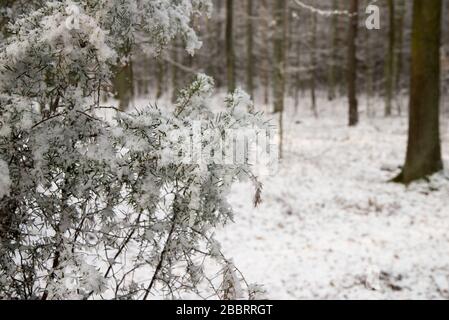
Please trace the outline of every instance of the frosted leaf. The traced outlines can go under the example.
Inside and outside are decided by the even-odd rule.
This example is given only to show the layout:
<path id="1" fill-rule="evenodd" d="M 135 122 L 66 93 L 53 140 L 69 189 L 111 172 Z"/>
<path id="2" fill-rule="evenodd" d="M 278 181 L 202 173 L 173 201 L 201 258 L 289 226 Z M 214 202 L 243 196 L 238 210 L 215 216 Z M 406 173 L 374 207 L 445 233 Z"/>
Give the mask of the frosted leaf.
<path id="1" fill-rule="evenodd" d="M 244 91 L 240 88 L 237 88 L 234 92 L 229 94 L 227 98 L 227 100 L 232 111 L 232 114 L 237 118 L 241 118 L 247 115 L 249 109 L 250 111 L 253 107 L 253 103 L 250 96 Z"/>
<path id="2" fill-rule="evenodd" d="M 266 300 L 267 298 L 267 293 L 266 291 L 261 285 L 257 284 L 250 284 L 248 289 L 249 293 L 249 300 Z"/>
<path id="3" fill-rule="evenodd" d="M 5 196 L 9 195 L 10 191 L 10 187 L 11 183 L 9 175 L 9 170 L 8 166 L 6 162 L 0 159 L 0 199 L 4 196 Z"/>
<path id="4" fill-rule="evenodd" d="M 235 267 L 232 261 L 227 261 L 225 269 L 223 275 L 223 281 L 222 286 L 223 296 L 222 298 L 226 300 L 235 300 L 242 299 L 244 295 L 243 296 L 243 291 L 240 282 L 240 280 L 237 275 Z"/>
<path id="5" fill-rule="evenodd" d="M 0 137 L 5 137 L 10 135 L 11 131 L 11 130 L 10 126 L 6 123 L 5 123 L 0 120 Z M 4 120 L 3 118 L 2 120 Z"/>

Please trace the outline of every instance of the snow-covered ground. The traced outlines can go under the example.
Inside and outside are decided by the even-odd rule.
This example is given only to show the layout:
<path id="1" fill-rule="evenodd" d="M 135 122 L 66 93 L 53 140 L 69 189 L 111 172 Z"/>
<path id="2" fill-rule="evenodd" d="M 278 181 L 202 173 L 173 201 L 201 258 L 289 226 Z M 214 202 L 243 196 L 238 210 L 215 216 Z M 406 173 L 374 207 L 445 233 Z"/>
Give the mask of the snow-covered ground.
<path id="1" fill-rule="evenodd" d="M 398 172 L 398 167 L 403 164 L 406 146 L 407 122 L 405 116 L 388 119 L 381 117 L 370 119 L 363 115 L 359 127 L 347 128 L 346 104 L 345 100 L 332 104 L 320 99 L 320 119 L 314 119 L 307 110 L 308 106 L 300 106 L 299 113 L 288 112 L 285 118 L 285 155 L 277 175 L 264 178 L 263 203 L 257 208 L 252 207 L 253 187 L 245 183 L 235 185 L 231 201 L 235 211 L 236 221 L 218 232 L 217 237 L 221 240 L 225 254 L 231 257 L 249 281 L 262 284 L 270 299 L 402 299 L 449 298 L 449 172 L 438 174 L 428 182 L 417 183 L 407 187 L 387 182 Z M 449 122 L 445 120 L 442 126 L 445 165 L 449 168 Z M 379 114 L 383 104 L 379 101 Z"/>

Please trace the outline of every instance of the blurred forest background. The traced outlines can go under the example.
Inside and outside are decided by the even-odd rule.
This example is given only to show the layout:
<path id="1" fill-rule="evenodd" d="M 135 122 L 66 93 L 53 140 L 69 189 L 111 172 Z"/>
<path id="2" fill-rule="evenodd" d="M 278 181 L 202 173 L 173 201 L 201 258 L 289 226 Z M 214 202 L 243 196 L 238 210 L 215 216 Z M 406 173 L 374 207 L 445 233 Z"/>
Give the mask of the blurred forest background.
<path id="1" fill-rule="evenodd" d="M 293 98 L 295 107 L 307 104 L 312 107 L 316 104 L 315 97 L 318 91 L 326 95 L 329 100 L 347 95 L 348 43 L 350 20 L 351 1 L 323 0 L 305 1 L 301 2 L 319 9 L 315 11 L 301 6 L 295 1 L 255 0 L 236 1 L 230 0 L 215 0 L 211 17 L 194 20 L 194 24 L 200 33 L 203 47 L 194 57 L 186 53 L 181 38 L 155 61 L 139 52 L 133 53 L 132 64 L 133 92 L 138 95 L 149 95 L 156 98 L 168 95 L 189 83 L 195 73 L 200 72 L 213 76 L 218 87 L 231 89 L 238 85 L 244 89 L 260 103 L 267 105 L 273 101 L 273 86 L 276 62 L 275 49 L 278 40 L 282 41 L 282 49 L 285 53 L 285 95 Z M 357 93 L 367 99 L 371 115 L 398 115 L 407 111 L 407 106 L 396 97 L 409 91 L 413 1 L 395 0 L 363 1 L 358 0 L 358 10 L 356 43 L 357 69 Z M 449 60 L 449 3 L 444 2 L 443 26 L 441 59 L 444 85 L 448 79 Z M 368 17 L 364 10 L 372 3 L 380 7 L 380 30 L 368 30 L 365 26 L 365 21 Z M 385 106 L 374 106 L 369 101 L 371 97 L 384 97 Z M 279 18 L 283 31 L 278 35 Z"/>
<path id="2" fill-rule="evenodd" d="M 259 109 L 268 112 L 282 112 L 287 108 L 310 110 L 317 119 L 323 111 L 317 102 L 320 97 L 332 102 L 346 97 L 349 105 L 348 115 L 350 127 L 358 124 L 361 113 L 369 117 L 382 117 L 403 116 L 408 114 L 410 97 L 414 94 L 415 110 L 426 108 L 433 111 L 412 113 L 410 119 L 418 118 L 419 122 L 429 124 L 420 129 L 418 123 L 413 122 L 410 142 L 415 142 L 409 149 L 405 178 L 402 173 L 396 181 L 409 182 L 424 177 L 442 168 L 440 151 L 434 151 L 439 143 L 440 133 L 434 131 L 441 95 L 434 78 L 439 77 L 445 95 L 449 77 L 449 4 L 433 1 L 427 7 L 429 12 L 415 19 L 417 33 L 416 42 L 422 49 L 423 56 L 415 61 L 417 80 L 415 93 L 411 90 L 411 69 L 413 22 L 413 2 L 401 0 L 383 0 L 375 1 L 355 0 L 341 1 L 333 0 L 299 1 L 269 0 L 253 1 L 214 0 L 213 12 L 209 18 L 194 19 L 193 24 L 200 34 L 204 46 L 193 56 L 186 53 L 182 39 L 178 39 L 155 60 L 141 52 L 132 52 L 130 60 L 118 74 L 115 84 L 115 91 L 123 109 L 127 108 L 133 97 L 150 97 L 154 100 L 175 100 L 178 90 L 186 86 L 197 72 L 206 73 L 215 79 L 217 87 L 230 92 L 239 86 L 251 95 Z M 379 29 L 368 29 L 365 23 L 372 15 L 370 5 L 377 5 L 380 22 Z M 413 164 L 421 161 L 412 157 L 412 153 L 437 160 L 417 168 Z M 423 23 L 426 14 L 432 16 L 433 24 L 426 27 Z M 444 113 L 449 111 L 449 105 L 444 99 L 442 104 Z M 282 135 L 283 125 L 281 116 L 279 127 Z M 424 84 L 432 88 L 422 91 Z M 424 104 L 419 103 L 421 99 L 427 100 Z M 422 5 L 422 0 L 415 6 Z"/>

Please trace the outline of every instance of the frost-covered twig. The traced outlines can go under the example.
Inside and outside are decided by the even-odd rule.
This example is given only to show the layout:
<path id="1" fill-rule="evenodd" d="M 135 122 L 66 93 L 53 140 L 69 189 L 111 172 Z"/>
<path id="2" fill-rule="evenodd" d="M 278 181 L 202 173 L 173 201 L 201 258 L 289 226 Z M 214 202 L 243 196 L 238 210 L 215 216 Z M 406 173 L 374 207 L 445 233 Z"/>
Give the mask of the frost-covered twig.
<path id="1" fill-rule="evenodd" d="M 306 4 L 299 0 L 294 0 L 294 1 L 298 6 L 311 12 L 322 16 L 326 16 L 327 17 L 336 15 L 352 17 L 351 16 L 357 15 L 357 13 L 353 14 L 348 11 L 344 10 L 325 10 L 316 8 L 310 5 Z"/>

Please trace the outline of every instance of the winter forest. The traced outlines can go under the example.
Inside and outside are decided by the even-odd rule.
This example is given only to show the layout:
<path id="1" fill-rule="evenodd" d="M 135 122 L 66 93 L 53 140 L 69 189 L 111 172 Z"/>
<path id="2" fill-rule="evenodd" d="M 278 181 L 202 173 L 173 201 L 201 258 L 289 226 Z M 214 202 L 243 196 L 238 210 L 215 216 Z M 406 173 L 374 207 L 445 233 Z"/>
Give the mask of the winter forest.
<path id="1" fill-rule="evenodd" d="M 412 299 L 449 299 L 449 66 L 449 1 L 429 0 L 0 0 L 0 300 L 193 300 Z"/>

